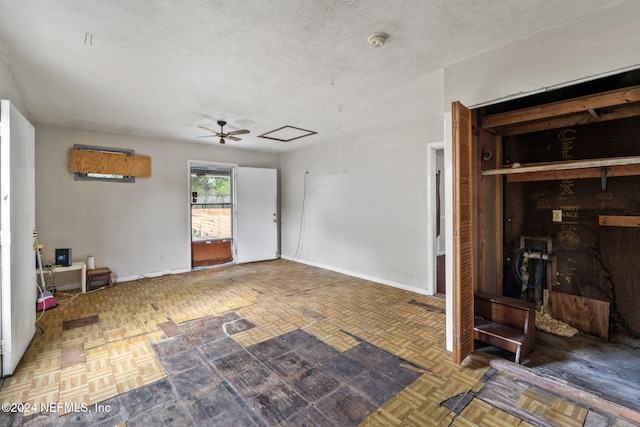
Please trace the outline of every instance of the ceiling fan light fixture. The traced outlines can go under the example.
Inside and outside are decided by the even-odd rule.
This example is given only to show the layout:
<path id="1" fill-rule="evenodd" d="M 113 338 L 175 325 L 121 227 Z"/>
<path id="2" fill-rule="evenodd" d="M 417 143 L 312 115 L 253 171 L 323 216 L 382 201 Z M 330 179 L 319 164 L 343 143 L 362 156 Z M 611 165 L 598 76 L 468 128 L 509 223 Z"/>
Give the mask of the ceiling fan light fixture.
<path id="1" fill-rule="evenodd" d="M 389 36 L 385 33 L 379 32 L 378 33 L 374 33 L 369 36 L 368 38 L 368 42 L 370 46 L 377 48 L 382 47 L 385 43 Z"/>
<path id="2" fill-rule="evenodd" d="M 211 133 L 211 135 L 199 136 L 196 138 L 209 137 L 220 137 L 219 144 L 225 144 L 226 142 L 225 138 L 234 141 L 241 141 L 242 139 L 236 136 L 238 135 L 247 134 L 251 132 L 246 129 L 242 129 L 228 132 L 224 133 L 224 126 L 228 123 L 223 120 L 218 120 L 217 123 L 220 127 L 220 132 L 216 131 L 206 126 L 197 126 Z"/>

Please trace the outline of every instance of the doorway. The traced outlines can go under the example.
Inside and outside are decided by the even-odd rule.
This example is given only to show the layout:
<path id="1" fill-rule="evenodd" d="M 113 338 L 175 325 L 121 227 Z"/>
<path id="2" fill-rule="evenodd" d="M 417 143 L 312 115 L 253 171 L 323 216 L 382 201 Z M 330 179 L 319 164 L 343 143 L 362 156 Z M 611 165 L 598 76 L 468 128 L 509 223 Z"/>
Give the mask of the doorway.
<path id="1" fill-rule="evenodd" d="M 640 114 L 636 100 L 640 92 L 640 71 L 635 70 L 572 86 L 469 110 L 457 102 L 452 105 L 452 148 L 468 151 L 461 159 L 454 157 L 453 168 L 463 170 L 459 177 L 454 174 L 453 191 L 477 191 L 473 198 L 454 206 L 453 217 L 465 215 L 471 223 L 468 235 L 454 228 L 457 240 L 464 243 L 467 256 L 453 247 L 454 273 L 465 268 L 469 274 L 454 275 L 452 298 L 461 309 L 454 312 L 452 326 L 465 331 L 465 340 L 473 334 L 473 316 L 462 318 L 468 312 L 472 313 L 473 292 L 478 291 L 507 295 L 513 289 L 519 295 L 542 305 L 548 314 L 575 327 L 582 333 L 607 338 L 605 334 L 614 333 L 614 339 L 623 342 L 633 341 L 640 329 L 640 317 L 633 297 L 640 268 L 628 259 L 638 242 L 637 190 L 640 173 L 640 153 L 637 142 Z M 464 338 L 454 331 L 453 342 L 461 342 Z M 527 258 L 540 260 L 522 268 Z M 473 116 L 476 126 L 472 129 L 468 122 Z M 598 335 L 591 329 L 595 326 L 604 333 Z M 455 139 L 461 128 L 466 136 Z M 537 274 L 525 277 L 535 266 Z"/>
<path id="2" fill-rule="evenodd" d="M 191 164 L 190 169 L 190 199 L 191 259 L 191 268 L 215 266 L 234 262 L 233 251 L 233 216 L 233 178 L 234 166 L 202 165 Z"/>
<path id="3" fill-rule="evenodd" d="M 430 295 L 438 293 L 445 294 L 445 237 L 444 232 L 446 215 L 444 199 L 444 141 L 427 144 L 427 164 L 428 176 L 427 180 L 428 194 L 427 221 L 428 225 L 427 244 L 427 263 L 428 279 L 427 288 Z"/>

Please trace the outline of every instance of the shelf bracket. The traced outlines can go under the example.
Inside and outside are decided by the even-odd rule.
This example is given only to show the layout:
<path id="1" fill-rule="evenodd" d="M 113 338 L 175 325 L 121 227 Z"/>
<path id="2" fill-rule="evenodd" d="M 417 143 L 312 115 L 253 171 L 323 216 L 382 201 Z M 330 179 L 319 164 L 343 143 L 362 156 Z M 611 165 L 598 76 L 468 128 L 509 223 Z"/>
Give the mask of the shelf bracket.
<path id="1" fill-rule="evenodd" d="M 601 168 L 601 187 L 603 192 L 605 192 L 607 188 L 607 180 L 608 166 L 607 168 L 606 166 Z"/>

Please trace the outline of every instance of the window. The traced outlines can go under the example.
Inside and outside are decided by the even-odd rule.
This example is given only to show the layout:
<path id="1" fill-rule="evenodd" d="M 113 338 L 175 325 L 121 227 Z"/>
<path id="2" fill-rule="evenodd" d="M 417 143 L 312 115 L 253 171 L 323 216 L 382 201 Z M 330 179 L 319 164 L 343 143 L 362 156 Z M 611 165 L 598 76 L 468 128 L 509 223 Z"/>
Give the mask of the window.
<path id="1" fill-rule="evenodd" d="M 191 211 L 192 241 L 222 240 L 232 238 L 232 204 L 231 175 L 232 169 L 228 168 L 206 167 L 191 166 Z"/>

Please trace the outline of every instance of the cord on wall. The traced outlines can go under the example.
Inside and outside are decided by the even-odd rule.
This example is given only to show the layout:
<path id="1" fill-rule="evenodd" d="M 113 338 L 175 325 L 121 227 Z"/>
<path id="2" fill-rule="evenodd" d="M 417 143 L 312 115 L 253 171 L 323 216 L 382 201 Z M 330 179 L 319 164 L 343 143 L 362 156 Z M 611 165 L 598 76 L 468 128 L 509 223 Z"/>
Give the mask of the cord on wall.
<path id="1" fill-rule="evenodd" d="M 307 169 L 304 176 L 303 195 L 302 207 L 301 211 L 299 233 L 297 245 L 295 253 L 292 259 L 296 259 L 301 245 L 303 234 L 303 226 L 307 203 L 306 202 L 307 198 L 308 186 L 308 182 L 309 170 Z"/>

